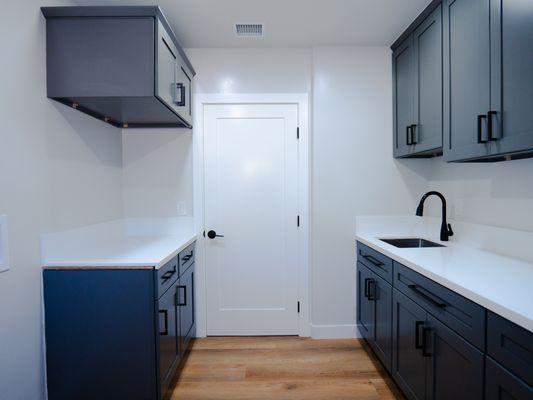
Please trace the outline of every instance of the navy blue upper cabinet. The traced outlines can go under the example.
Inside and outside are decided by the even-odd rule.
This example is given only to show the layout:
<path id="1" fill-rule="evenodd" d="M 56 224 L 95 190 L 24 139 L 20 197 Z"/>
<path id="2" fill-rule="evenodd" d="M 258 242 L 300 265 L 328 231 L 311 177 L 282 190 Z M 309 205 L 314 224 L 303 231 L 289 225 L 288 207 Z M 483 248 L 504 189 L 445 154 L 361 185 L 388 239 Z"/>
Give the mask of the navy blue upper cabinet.
<path id="1" fill-rule="evenodd" d="M 444 153 L 446 161 L 494 161 L 533 155 L 533 115 L 530 111 L 533 105 L 533 9 L 527 0 L 444 0 L 444 117 L 445 146 Z"/>
<path id="2" fill-rule="evenodd" d="M 43 7 L 42 11 L 47 20 L 46 30 L 47 64 L 47 96 L 118 127 L 192 127 L 191 82 L 195 72 L 159 8 L 155 6 L 113 7 L 104 6 L 100 7 Z"/>
<path id="3" fill-rule="evenodd" d="M 440 3 L 416 28 L 401 44 L 394 48 L 393 56 L 394 126 L 394 157 L 429 157 L 442 154 L 442 81 L 442 16 Z"/>
<path id="4" fill-rule="evenodd" d="M 491 84 L 491 113 L 487 116 L 490 129 L 489 134 L 491 139 L 490 152 L 491 156 L 499 160 L 503 156 L 516 157 L 533 156 L 533 76 L 533 7 L 530 0 L 490 0 Z"/>

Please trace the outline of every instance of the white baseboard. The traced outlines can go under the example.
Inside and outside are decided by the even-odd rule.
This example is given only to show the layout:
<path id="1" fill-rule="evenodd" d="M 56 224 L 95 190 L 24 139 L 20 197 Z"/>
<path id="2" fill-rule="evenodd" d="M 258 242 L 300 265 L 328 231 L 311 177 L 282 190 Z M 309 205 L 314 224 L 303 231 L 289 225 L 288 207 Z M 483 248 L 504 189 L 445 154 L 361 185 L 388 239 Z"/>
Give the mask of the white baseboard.
<path id="1" fill-rule="evenodd" d="M 359 338 L 361 337 L 357 328 L 356 324 L 348 324 L 344 325 L 311 325 L 311 337 L 315 339 L 327 339 L 350 338 Z"/>

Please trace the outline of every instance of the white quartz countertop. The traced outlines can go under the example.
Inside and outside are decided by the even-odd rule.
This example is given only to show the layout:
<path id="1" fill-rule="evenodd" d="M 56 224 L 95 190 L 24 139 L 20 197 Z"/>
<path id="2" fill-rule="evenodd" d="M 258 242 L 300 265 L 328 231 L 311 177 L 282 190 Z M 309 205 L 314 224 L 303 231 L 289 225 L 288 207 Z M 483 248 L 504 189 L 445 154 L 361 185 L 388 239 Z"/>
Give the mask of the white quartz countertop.
<path id="1" fill-rule="evenodd" d="M 196 240 L 192 219 L 184 218 L 160 218 L 158 219 L 121 219 L 71 230 L 43 235 L 41 239 L 41 263 L 44 268 L 159 268 Z"/>
<path id="2" fill-rule="evenodd" d="M 456 234 L 449 242 L 441 242 L 438 238 L 440 222 L 429 218 L 425 220 L 415 217 L 357 217 L 356 222 L 356 239 L 366 245 L 425 276 L 526 329 L 533 332 L 533 263 L 526 257 L 528 252 L 532 253 L 532 233 L 515 231 L 511 233 L 504 229 L 488 227 L 472 226 L 461 224 L 454 227 Z M 515 236 L 518 242 L 529 243 L 527 250 L 518 252 L 522 259 L 512 258 L 513 248 L 508 249 L 508 254 L 502 254 L 501 249 L 496 249 L 499 254 L 491 251 L 491 241 L 498 242 L 498 233 L 508 236 Z M 398 248 L 379 240 L 383 238 L 399 238 L 402 237 L 421 237 L 444 245 L 447 247 L 429 248 Z M 472 240 L 473 233 L 477 233 L 476 240 Z M 480 237 L 480 232 L 485 231 L 485 237 Z M 468 232 L 462 233 L 461 228 Z"/>

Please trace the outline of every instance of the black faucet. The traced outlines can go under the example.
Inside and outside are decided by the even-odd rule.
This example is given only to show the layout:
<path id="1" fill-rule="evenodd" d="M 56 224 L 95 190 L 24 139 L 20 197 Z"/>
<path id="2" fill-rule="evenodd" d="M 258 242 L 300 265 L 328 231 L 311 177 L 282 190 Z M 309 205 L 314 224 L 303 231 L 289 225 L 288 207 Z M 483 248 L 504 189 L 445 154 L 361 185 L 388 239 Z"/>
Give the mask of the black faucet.
<path id="1" fill-rule="evenodd" d="M 448 241 L 450 236 L 453 236 L 454 233 L 452 229 L 450 224 L 447 223 L 446 218 L 447 214 L 446 207 L 446 201 L 444 196 L 440 193 L 436 191 L 430 191 L 425 194 L 421 199 L 416 211 L 416 216 L 423 216 L 424 204 L 425 201 L 429 196 L 434 195 L 440 198 L 442 202 L 442 221 L 440 233 L 440 241 Z"/>

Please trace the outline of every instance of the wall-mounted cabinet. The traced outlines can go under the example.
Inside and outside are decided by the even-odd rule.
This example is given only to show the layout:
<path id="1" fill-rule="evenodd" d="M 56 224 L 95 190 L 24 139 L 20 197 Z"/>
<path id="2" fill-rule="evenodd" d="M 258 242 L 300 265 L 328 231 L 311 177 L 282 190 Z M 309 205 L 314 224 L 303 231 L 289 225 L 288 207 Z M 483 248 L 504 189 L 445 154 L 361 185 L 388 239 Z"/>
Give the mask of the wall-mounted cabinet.
<path id="1" fill-rule="evenodd" d="M 42 11 L 47 20 L 46 30 L 47 64 L 47 96 L 118 127 L 192 127 L 192 94 L 191 83 L 195 72 L 159 8 L 154 6 L 116 7 L 43 7 Z"/>
<path id="2" fill-rule="evenodd" d="M 414 31 L 405 38 L 394 49 L 393 54 L 394 130 L 394 157 L 430 157 L 442 154 L 442 135 L 443 131 L 442 112 L 442 17 L 440 4 L 418 26 Z"/>
<path id="3" fill-rule="evenodd" d="M 442 152 L 446 161 L 496 161 L 533 156 L 533 37 L 533 9 L 527 0 L 443 0 L 434 0 L 393 45 L 394 95 L 394 157 L 428 156 L 438 154 L 430 148 L 437 144 L 436 132 L 443 133 Z"/>

